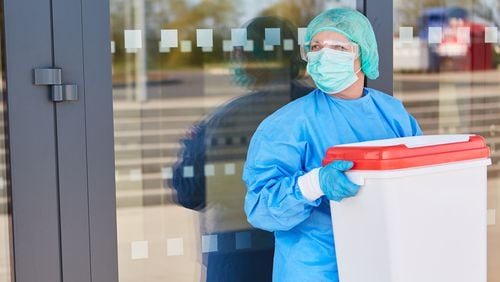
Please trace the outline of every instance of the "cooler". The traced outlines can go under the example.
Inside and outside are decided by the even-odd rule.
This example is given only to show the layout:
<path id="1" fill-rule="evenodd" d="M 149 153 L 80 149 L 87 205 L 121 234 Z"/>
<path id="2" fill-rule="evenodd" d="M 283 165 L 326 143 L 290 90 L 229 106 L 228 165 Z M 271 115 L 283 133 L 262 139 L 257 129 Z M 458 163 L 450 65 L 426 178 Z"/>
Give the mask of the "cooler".
<path id="1" fill-rule="evenodd" d="M 332 218 L 340 282 L 486 282 L 487 265 L 486 261 L 487 237 L 486 233 L 487 165 L 491 164 L 489 150 L 481 136 L 475 135 L 430 135 L 380 140 L 342 145 L 329 148 L 322 164 L 327 164 L 334 160 L 352 160 L 355 166 L 345 174 L 349 179 L 362 186 L 357 196 L 337 202 L 331 201 Z"/>

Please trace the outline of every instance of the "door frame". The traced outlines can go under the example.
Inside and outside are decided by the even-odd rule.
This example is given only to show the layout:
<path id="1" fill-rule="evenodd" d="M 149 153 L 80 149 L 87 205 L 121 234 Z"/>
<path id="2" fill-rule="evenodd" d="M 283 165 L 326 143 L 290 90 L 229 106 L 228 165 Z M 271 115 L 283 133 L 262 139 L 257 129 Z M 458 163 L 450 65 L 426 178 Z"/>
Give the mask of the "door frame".
<path id="1" fill-rule="evenodd" d="M 43 87 L 32 87 L 32 66 L 52 66 L 52 32 L 50 24 L 51 13 L 49 0 L 29 1 L 4 1 L 4 45 L 7 111 L 5 115 L 6 131 L 7 170 L 11 191 L 13 270 L 15 281 L 61 281 L 61 274 L 59 218 L 59 206 L 57 184 L 57 172 L 54 105 L 48 101 L 48 91 Z M 26 10 L 26 3 L 31 8 Z"/>
<path id="2" fill-rule="evenodd" d="M 115 163 L 114 158 L 113 98 L 112 93 L 112 71 L 110 23 L 110 6 L 108 0 L 80 0 L 82 4 L 82 11 L 83 51 L 85 68 L 84 72 L 85 104 L 86 141 L 87 149 L 87 165 L 89 204 L 89 224 L 91 267 L 91 281 L 118 282 L 117 226 L 116 221 Z"/>
<path id="3" fill-rule="evenodd" d="M 111 79 L 111 61 L 109 32 L 109 2 L 98 0 L 4 0 L 5 67 L 7 111 L 5 117 L 8 126 L 6 130 L 7 163 L 11 191 L 13 272 L 16 282 L 33 281 L 118 281 L 116 242 L 116 223 Z M 79 98 L 77 102 L 53 103 L 50 98 L 50 86 L 34 86 L 33 68 L 62 68 L 62 83 L 77 84 Z"/>
<path id="4" fill-rule="evenodd" d="M 392 96 L 393 94 L 393 13 L 393 0 L 379 0 L 375 1 L 363 0 L 356 0 L 356 6 L 359 11 L 365 14 L 372 24 L 377 39 L 379 58 L 379 77 L 375 80 L 367 80 L 365 84 L 369 87 L 382 91 Z"/>

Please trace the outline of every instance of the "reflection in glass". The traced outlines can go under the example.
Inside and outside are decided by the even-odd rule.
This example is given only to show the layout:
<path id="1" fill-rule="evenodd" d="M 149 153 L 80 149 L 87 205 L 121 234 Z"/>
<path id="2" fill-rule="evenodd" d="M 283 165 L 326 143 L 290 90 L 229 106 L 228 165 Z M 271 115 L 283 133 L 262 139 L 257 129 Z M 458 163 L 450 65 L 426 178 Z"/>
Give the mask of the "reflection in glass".
<path id="1" fill-rule="evenodd" d="M 3 43 L 0 46 L 0 110 L 1 114 L 0 119 L 0 281 L 4 281 L 6 282 L 13 281 L 12 264 L 11 226 L 10 201 L 10 191 L 7 182 L 6 156 L 5 139 L 6 125 L 4 119 L 6 107 L 5 99 L 6 94 L 4 64 L 3 47 Z M 3 3 L 0 3 L 0 13 L 1 21 L 3 24 Z M 3 28 L 0 32 L 0 43 L 4 40 Z"/>
<path id="2" fill-rule="evenodd" d="M 181 140 L 182 147 L 177 161 L 173 167 L 173 178 L 169 186 L 175 188 L 174 200 L 185 207 L 199 211 L 200 229 L 203 238 L 202 243 L 203 264 L 207 271 L 206 281 L 262 281 L 271 276 L 272 257 L 274 244 L 272 234 L 251 230 L 242 208 L 246 189 L 241 180 L 241 172 L 251 136 L 263 119 L 292 99 L 303 96 L 313 90 L 296 79 L 302 64 L 297 47 L 294 51 L 285 51 L 277 37 L 282 36 L 297 42 L 294 33 L 297 29 L 286 20 L 276 17 L 258 17 L 245 24 L 246 38 L 253 42 L 251 51 L 245 51 L 243 46 L 236 46 L 230 53 L 230 65 L 233 83 L 247 89 L 248 93 L 230 100 L 219 106 L 203 119 L 192 126 L 188 135 Z M 279 31 L 272 43 L 265 31 L 272 27 Z M 266 45 L 273 45 L 273 51 L 266 51 Z M 224 169 L 220 171 L 213 170 L 219 167 Z M 242 244 L 237 244 L 240 239 Z"/>
<path id="3" fill-rule="evenodd" d="M 165 1 L 111 0 L 110 5 L 112 26 L 113 84 L 119 263 L 120 281 L 271 281 L 273 234 L 253 229 L 248 224 L 242 208 L 246 189 L 240 177 L 249 140 L 261 120 L 284 104 L 307 93 L 310 83 L 304 76 L 304 64 L 300 61 L 298 33 L 312 17 L 324 9 L 340 5 L 354 7 L 356 1 L 269 1 L 263 2 L 246 0 L 192 1 Z"/>
<path id="4" fill-rule="evenodd" d="M 426 134 L 473 133 L 486 137 L 491 150 L 492 165 L 488 169 L 488 281 L 500 281 L 500 271 L 497 266 L 500 262 L 500 229 L 495 219 L 500 203 L 496 200 L 500 194 L 500 154 L 496 150 L 498 125 L 500 121 L 500 47 L 498 39 L 498 28 L 500 24 L 500 3 L 496 1 L 479 0 L 469 1 L 405 1 L 399 0 L 395 2 L 394 37 L 394 95 L 402 100 L 409 111 L 418 121 Z"/>

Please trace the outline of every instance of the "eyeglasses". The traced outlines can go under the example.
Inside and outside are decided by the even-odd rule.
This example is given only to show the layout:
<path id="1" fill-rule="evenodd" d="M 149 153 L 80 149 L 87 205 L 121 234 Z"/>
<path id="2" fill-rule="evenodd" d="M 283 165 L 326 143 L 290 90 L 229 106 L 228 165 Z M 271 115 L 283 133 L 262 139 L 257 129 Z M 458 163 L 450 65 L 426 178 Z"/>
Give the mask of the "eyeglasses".
<path id="1" fill-rule="evenodd" d="M 315 40 L 308 42 L 301 46 L 301 57 L 307 62 L 307 52 L 315 52 L 319 51 L 324 48 L 328 48 L 334 50 L 342 52 L 346 52 L 355 54 L 357 56 L 359 53 L 359 47 L 356 43 L 350 42 L 346 42 L 334 40 L 326 40 L 320 41 Z"/>

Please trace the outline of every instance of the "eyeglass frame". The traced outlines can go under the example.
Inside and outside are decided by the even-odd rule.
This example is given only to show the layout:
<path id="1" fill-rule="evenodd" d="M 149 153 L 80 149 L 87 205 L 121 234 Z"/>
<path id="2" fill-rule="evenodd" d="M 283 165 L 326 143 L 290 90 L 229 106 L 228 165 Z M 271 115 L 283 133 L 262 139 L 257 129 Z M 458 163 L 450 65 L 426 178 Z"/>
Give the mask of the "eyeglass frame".
<path id="1" fill-rule="evenodd" d="M 300 51 L 302 59 L 307 62 L 307 53 L 312 52 L 317 52 L 326 47 L 340 52 L 344 52 L 353 53 L 357 56 L 359 56 L 359 45 L 353 42 L 349 42 L 334 40 L 323 40 L 322 42 L 318 41 L 307 42 L 301 45 Z M 316 43 L 322 47 L 316 50 L 311 50 L 313 47 L 318 45 L 312 45 Z M 335 46 L 338 48 L 331 48 L 327 46 Z M 352 47 L 347 49 L 346 46 Z"/>

